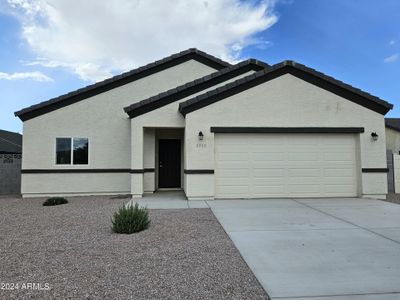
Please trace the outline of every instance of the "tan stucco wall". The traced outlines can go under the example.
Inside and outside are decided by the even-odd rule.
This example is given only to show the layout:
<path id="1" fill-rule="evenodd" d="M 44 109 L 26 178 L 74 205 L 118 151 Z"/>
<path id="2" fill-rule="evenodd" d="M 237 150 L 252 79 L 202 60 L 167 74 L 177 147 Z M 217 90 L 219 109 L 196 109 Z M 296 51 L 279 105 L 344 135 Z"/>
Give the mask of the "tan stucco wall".
<path id="1" fill-rule="evenodd" d="M 179 65 L 76 103 L 24 122 L 23 127 L 23 154 L 22 169 L 97 168 L 131 168 L 131 123 L 129 117 L 122 111 L 124 107 L 164 91 L 209 74 L 216 70 L 194 60 L 190 60 Z M 118 180 L 122 174 L 107 174 L 108 178 L 114 178 L 97 184 L 89 185 L 83 180 L 72 180 L 66 183 L 64 178 L 80 178 L 74 174 L 51 174 L 39 176 L 35 174 L 22 174 L 22 193 L 28 196 L 43 193 L 59 193 L 66 191 L 94 192 L 100 189 L 125 192 L 131 189 L 129 181 L 124 180 L 122 186 Z M 89 137 L 89 165 L 72 166 L 64 165 L 55 165 L 55 143 L 56 137 Z M 51 187 L 43 184 L 42 180 L 52 178 Z M 92 177 L 87 174 L 81 178 Z M 143 155 L 142 151 L 138 151 Z"/>
<path id="2" fill-rule="evenodd" d="M 203 93 L 239 79 L 254 73 L 254 71 L 249 71 L 224 82 L 204 90 L 157 109 L 131 119 L 132 149 L 138 149 L 132 152 L 132 168 L 141 168 L 142 164 L 146 168 L 150 167 L 149 161 L 152 157 L 156 157 L 155 148 L 148 148 L 146 138 L 142 147 L 140 136 L 141 136 L 141 130 L 147 132 L 146 128 L 175 128 L 177 129 L 185 127 L 185 118 L 178 112 L 179 103 Z M 144 192 L 149 192 L 152 187 L 157 188 L 157 169 L 154 175 L 145 173 L 144 175 L 136 174 L 132 175 L 132 181 L 144 181 L 143 191 L 140 185 L 132 185 L 132 193 L 134 195 L 139 196 Z M 185 177 L 182 178 L 182 183 L 183 188 L 185 185 L 184 181 Z M 141 148 L 146 149 L 145 153 L 141 153 Z M 182 162 L 183 168 L 185 167 L 183 158 Z M 133 138 L 133 135 L 135 135 L 140 138 Z M 133 188 L 137 186 L 138 190 L 134 189 Z M 144 160 L 142 160 L 143 154 L 144 156 Z"/>
<path id="3" fill-rule="evenodd" d="M 359 157 L 361 168 L 386 168 L 386 152 L 384 117 L 379 114 L 308 83 L 291 75 L 287 74 L 198 110 L 186 115 L 185 140 L 185 161 L 187 169 L 214 169 L 214 134 L 210 132 L 210 126 L 289 127 L 365 127 L 365 133 L 360 134 L 359 145 Z M 382 196 L 387 193 L 386 173 L 360 173 L 360 196 Z M 196 175 L 200 179 L 188 179 L 191 175 L 186 175 L 186 193 L 189 198 L 193 198 L 206 196 L 200 187 L 209 188 L 205 183 L 214 182 L 214 175 Z M 199 148 L 197 135 L 200 130 L 205 134 L 204 141 L 205 146 Z M 376 142 L 372 140 L 370 135 L 373 131 L 378 133 L 380 139 Z"/>
<path id="4" fill-rule="evenodd" d="M 23 169 L 108 168 L 140 169 L 147 168 L 156 168 L 157 136 L 155 128 L 185 128 L 184 137 L 184 169 L 214 169 L 214 134 L 210 132 L 210 126 L 299 127 L 364 127 L 366 132 L 357 136 L 358 157 L 360 169 L 359 180 L 359 196 L 383 197 L 387 190 L 385 173 L 361 173 L 361 168 L 386 168 L 385 152 L 386 148 L 384 120 L 383 116 L 288 74 L 188 114 L 185 119 L 178 111 L 178 106 L 184 99 L 132 119 L 123 112 L 123 107 L 215 71 L 193 60 L 180 65 L 36 118 L 24 122 Z M 101 194 L 130 193 L 140 197 L 143 192 L 150 192 L 157 188 L 156 173 L 136 174 L 110 174 L 22 174 L 22 193 L 26 196 L 61 194 Z M 55 137 L 89 137 L 90 162 L 88 166 L 55 166 Z M 194 174 L 184 176 L 183 186 L 188 197 L 195 199 L 214 197 L 214 174 Z M 380 138 L 375 142 L 371 140 L 370 132 L 377 132 Z M 199 144 L 198 131 L 204 132 L 204 140 Z"/>
<path id="5" fill-rule="evenodd" d="M 400 132 L 386 127 L 385 131 L 386 133 L 386 144 L 387 150 L 391 150 L 394 153 L 399 154 L 400 148 Z"/>

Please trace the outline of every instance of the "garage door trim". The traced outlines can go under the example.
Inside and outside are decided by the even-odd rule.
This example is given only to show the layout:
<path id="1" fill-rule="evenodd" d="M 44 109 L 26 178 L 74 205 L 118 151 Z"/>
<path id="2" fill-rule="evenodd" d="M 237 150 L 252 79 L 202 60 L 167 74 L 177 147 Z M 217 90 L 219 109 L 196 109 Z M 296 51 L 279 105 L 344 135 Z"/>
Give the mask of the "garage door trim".
<path id="1" fill-rule="evenodd" d="M 364 127 L 210 127 L 210 131 L 214 133 L 335 133 L 348 134 L 361 133 L 365 132 Z"/>
<path id="2" fill-rule="evenodd" d="M 234 134 L 219 133 L 215 134 L 215 198 L 221 199 L 228 198 L 276 198 L 299 197 L 356 197 L 359 193 L 359 183 L 361 171 L 358 158 L 357 141 L 357 134 L 311 134 L 305 133 L 301 134 L 285 133 L 279 134 L 238 133 Z"/>

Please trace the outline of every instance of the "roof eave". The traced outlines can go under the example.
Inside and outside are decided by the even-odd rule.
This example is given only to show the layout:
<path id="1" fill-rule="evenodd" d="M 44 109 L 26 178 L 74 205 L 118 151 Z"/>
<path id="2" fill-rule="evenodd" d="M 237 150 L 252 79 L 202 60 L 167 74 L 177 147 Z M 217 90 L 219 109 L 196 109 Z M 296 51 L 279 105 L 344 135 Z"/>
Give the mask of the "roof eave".
<path id="1" fill-rule="evenodd" d="M 233 89 L 239 92 L 288 73 L 300 78 L 312 84 L 323 88 L 347 99 L 383 115 L 384 115 L 393 108 L 393 104 L 387 102 L 335 79 L 305 66 L 292 61 L 285 61 L 275 65 L 269 70 L 260 71 L 255 74 L 246 77 L 229 84 L 224 89 L 217 89 L 212 91 L 206 95 L 201 95 L 187 100 L 179 104 L 179 110 L 183 116 L 189 113 L 234 94 Z M 246 85 L 251 86 L 241 90 L 240 88 Z M 252 81 L 260 83 L 252 85 Z M 224 94 L 229 95 L 224 97 Z"/>
<path id="2" fill-rule="evenodd" d="M 135 103 L 124 108 L 124 112 L 128 114 L 131 119 L 163 106 L 188 96 L 191 94 L 196 93 L 225 81 L 233 78 L 251 70 L 257 71 L 270 68 L 271 66 L 261 61 L 253 59 L 249 59 L 232 66 L 190 82 L 178 87 L 159 94 L 144 100 Z M 197 90 L 196 88 L 216 80 L 219 81 L 218 82 Z M 229 77 L 232 72 L 236 76 Z M 220 81 L 217 80 L 224 78 L 228 77 L 224 80 Z M 171 99 L 171 101 L 167 101 L 167 99 Z M 239 75 L 235 73 L 240 72 Z"/>
<path id="3" fill-rule="evenodd" d="M 162 59 L 138 68 L 102 81 L 85 87 L 69 93 L 14 112 L 14 115 L 24 121 L 42 115 L 60 108 L 88 98 L 103 92 L 158 72 L 176 65 L 183 62 L 193 59 L 216 69 L 222 69 L 231 66 L 231 64 L 197 49 L 193 48 L 172 55 Z"/>

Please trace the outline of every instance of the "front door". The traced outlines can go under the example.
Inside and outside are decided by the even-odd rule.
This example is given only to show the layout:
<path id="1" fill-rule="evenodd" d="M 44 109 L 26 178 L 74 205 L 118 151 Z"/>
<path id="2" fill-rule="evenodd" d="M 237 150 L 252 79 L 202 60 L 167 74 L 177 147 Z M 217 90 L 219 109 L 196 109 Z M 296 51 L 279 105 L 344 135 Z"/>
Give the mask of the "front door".
<path id="1" fill-rule="evenodd" d="M 159 188 L 181 188 L 181 140 L 177 139 L 159 139 L 159 165 L 158 172 L 159 180 L 158 184 Z"/>

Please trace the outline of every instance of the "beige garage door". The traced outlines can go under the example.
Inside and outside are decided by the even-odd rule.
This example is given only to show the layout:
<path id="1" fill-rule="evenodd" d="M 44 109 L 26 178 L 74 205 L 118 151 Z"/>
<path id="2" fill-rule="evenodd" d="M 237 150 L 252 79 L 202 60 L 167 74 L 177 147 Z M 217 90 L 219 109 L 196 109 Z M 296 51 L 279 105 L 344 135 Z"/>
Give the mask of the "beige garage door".
<path id="1" fill-rule="evenodd" d="M 215 134 L 216 167 L 215 171 L 216 189 L 216 198 L 252 198 L 275 197 L 345 197 L 357 195 L 357 164 L 355 135 L 351 134 L 221 134 Z"/>

